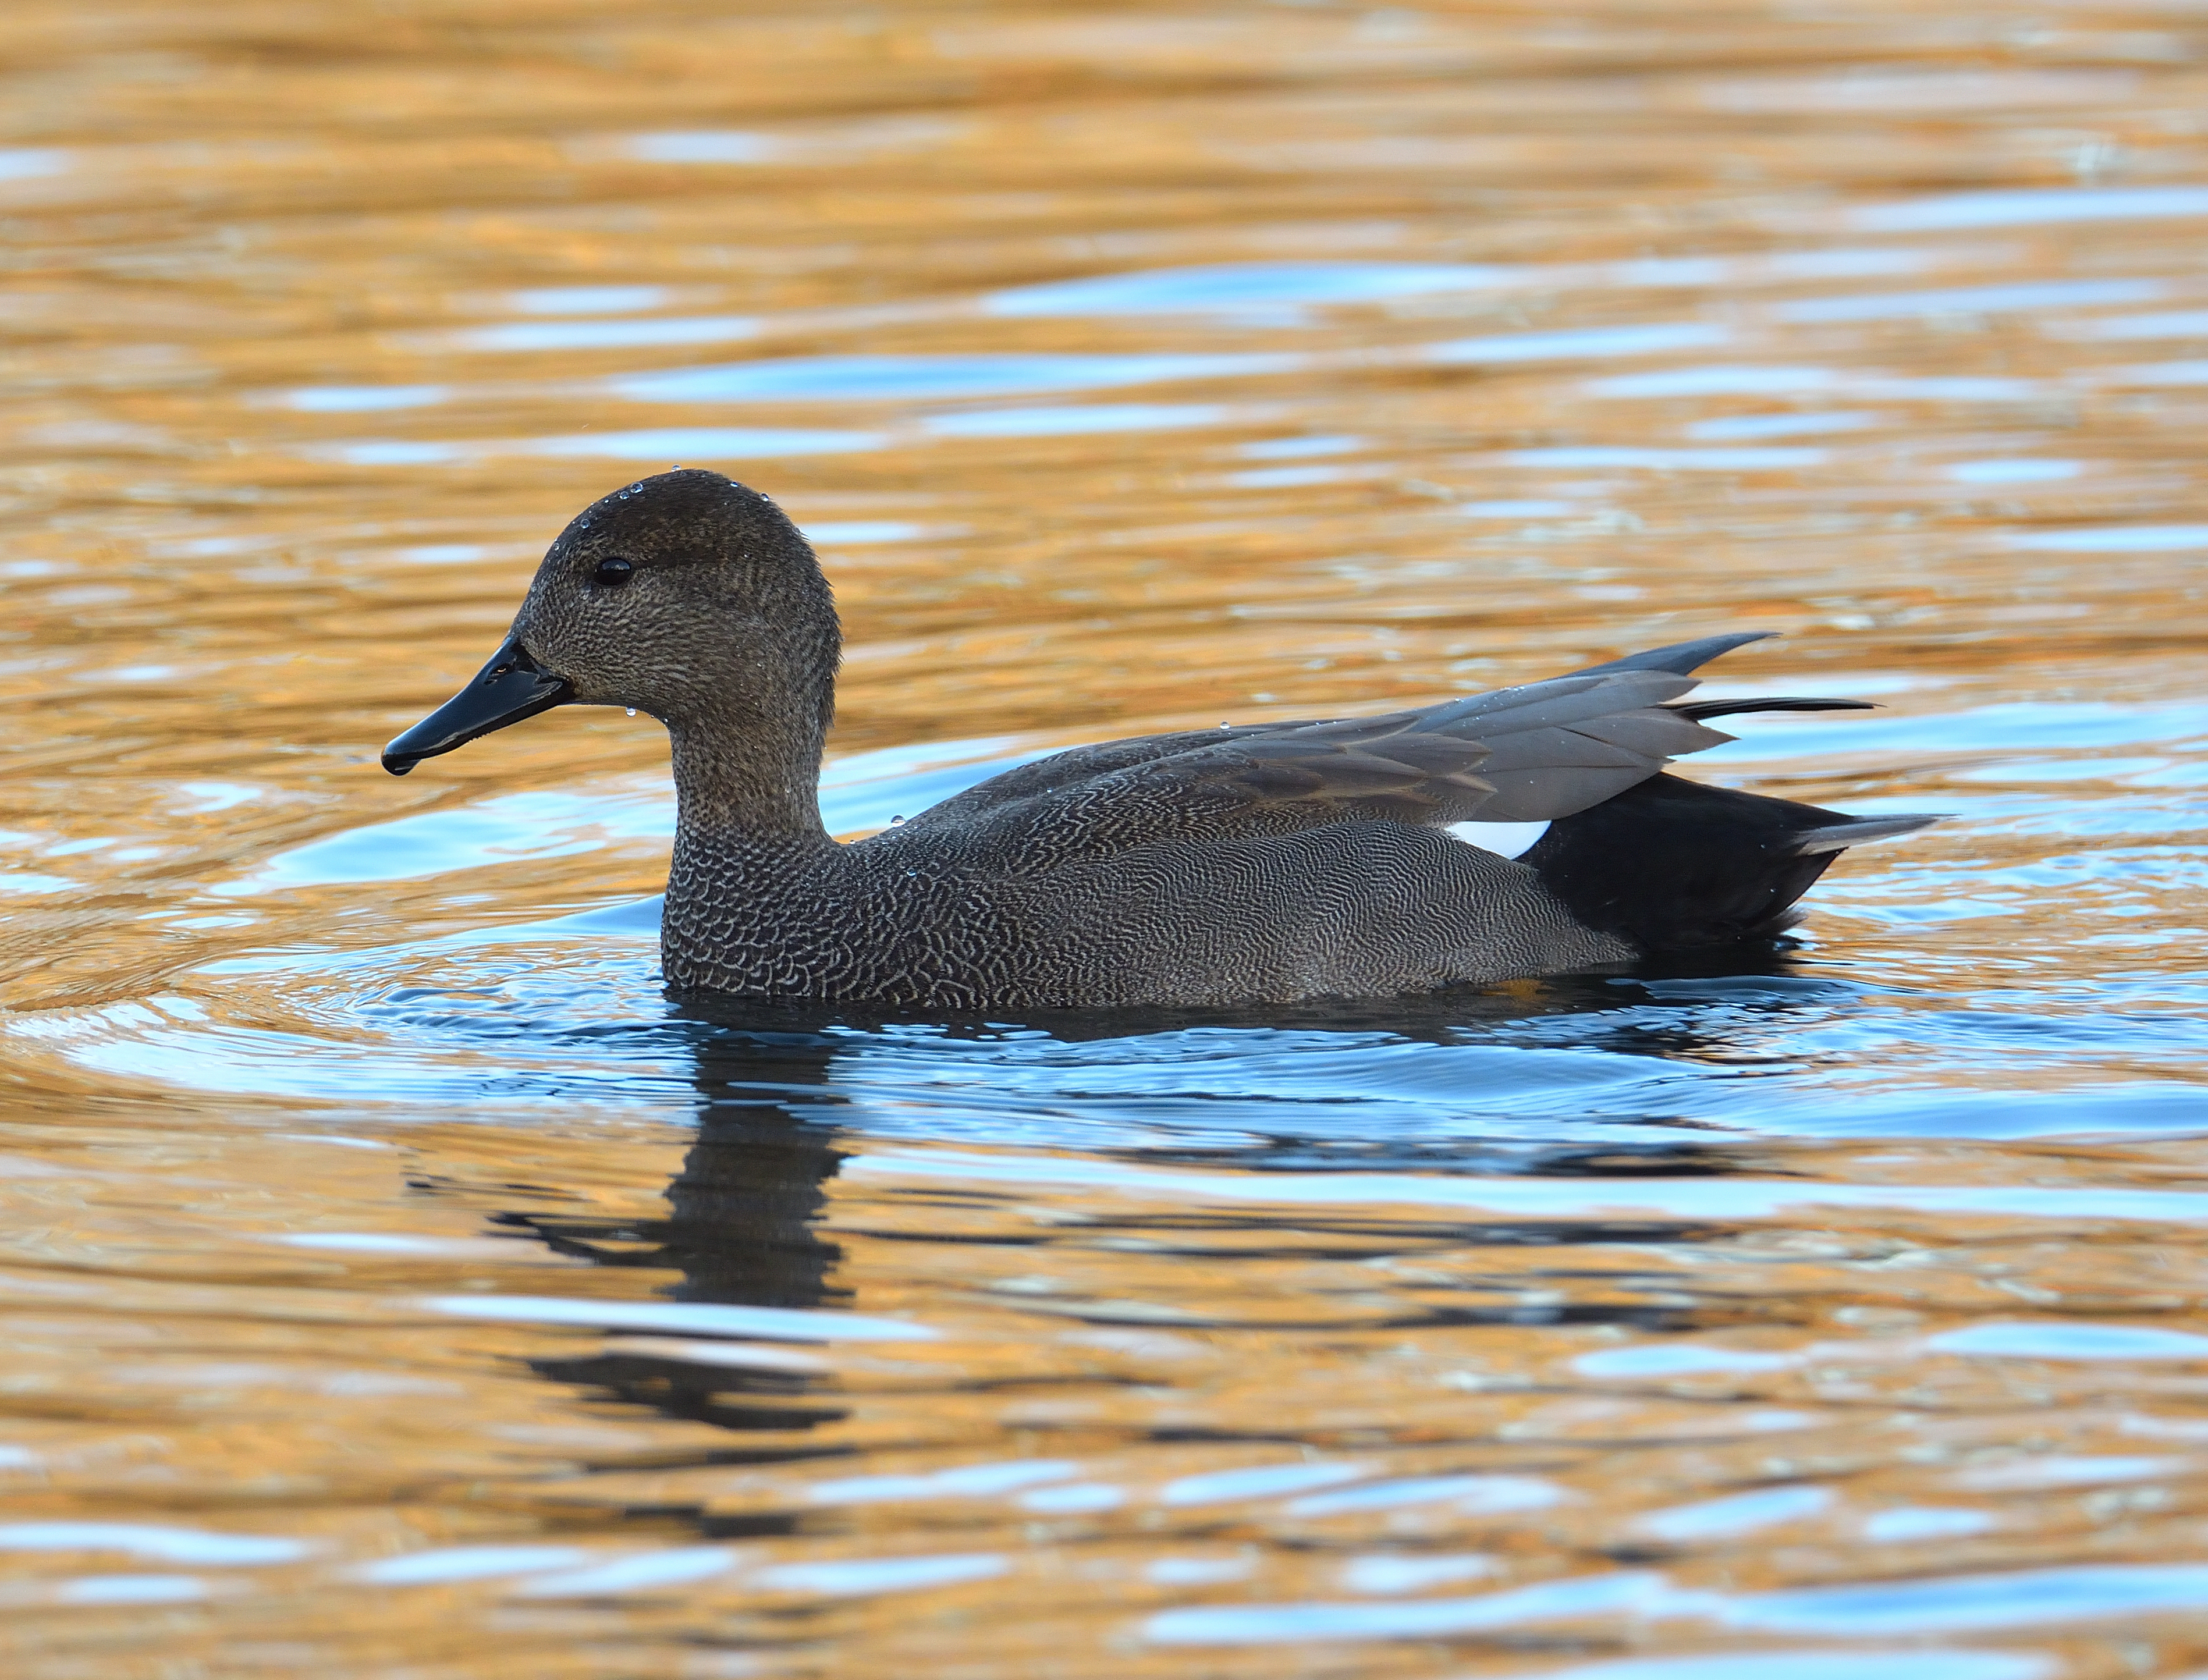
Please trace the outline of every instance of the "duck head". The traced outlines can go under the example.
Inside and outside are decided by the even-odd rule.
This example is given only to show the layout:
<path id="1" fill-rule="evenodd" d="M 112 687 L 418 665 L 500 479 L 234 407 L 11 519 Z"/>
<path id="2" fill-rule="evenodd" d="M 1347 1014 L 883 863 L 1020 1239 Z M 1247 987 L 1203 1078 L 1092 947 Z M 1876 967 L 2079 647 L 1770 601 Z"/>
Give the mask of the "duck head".
<path id="1" fill-rule="evenodd" d="M 722 779 L 777 784 L 802 778 L 808 806 L 831 714 L 841 636 L 830 591 L 807 539 L 769 497 L 712 471 L 680 469 L 637 482 L 593 503 L 569 524 L 545 554 L 507 639 L 466 687 L 383 749 L 383 768 L 404 776 L 419 762 L 560 705 L 621 705 L 665 722 L 675 740 L 680 785 L 685 753 L 721 760 Z"/>

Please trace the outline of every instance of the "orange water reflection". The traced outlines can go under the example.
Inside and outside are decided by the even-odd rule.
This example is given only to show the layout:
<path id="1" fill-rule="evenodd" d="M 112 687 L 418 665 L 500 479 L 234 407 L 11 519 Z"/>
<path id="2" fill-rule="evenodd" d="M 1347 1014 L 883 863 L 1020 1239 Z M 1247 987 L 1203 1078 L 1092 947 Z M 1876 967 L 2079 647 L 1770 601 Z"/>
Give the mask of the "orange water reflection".
<path id="1" fill-rule="evenodd" d="M 7 16 L 0 663 L 0 958 L 7 1216 L 0 1224 L 0 1644 L 26 1677 L 218 1674 L 1726 1677 L 1750 1670 L 1599 1666 L 1717 1653 L 1824 1680 L 2180 1675 L 2207 1660 L 2200 1094 L 2204 283 L 2203 35 L 2187 7 L 1213 7 L 877 6 L 861 14 L 448 3 L 368 11 L 19 3 Z M 663 743 L 645 720 L 564 711 L 393 783 L 373 753 L 493 646 L 543 543 L 581 501 L 679 459 L 768 488 L 819 536 L 849 622 L 837 821 L 865 828 L 942 767 L 1185 721 L 1383 707 L 1725 628 L 1786 632 L 1727 663 L 1726 681 L 1880 699 L 1873 722 L 1755 724 L 1703 773 L 1856 808 L 1954 809 L 1960 822 L 1834 872 L 1790 971 L 1724 983 L 1523 986 L 1451 1005 L 933 1034 L 919 1025 L 672 1017 L 634 929 L 543 925 L 656 892 L 665 866 Z"/>

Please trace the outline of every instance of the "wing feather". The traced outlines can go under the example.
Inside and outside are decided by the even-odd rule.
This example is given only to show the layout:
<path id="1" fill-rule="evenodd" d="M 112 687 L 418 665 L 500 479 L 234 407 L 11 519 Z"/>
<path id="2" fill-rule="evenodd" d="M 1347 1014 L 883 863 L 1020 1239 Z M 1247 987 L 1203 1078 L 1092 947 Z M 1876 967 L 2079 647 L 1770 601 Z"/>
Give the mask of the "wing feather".
<path id="1" fill-rule="evenodd" d="M 1227 727 L 1083 747 L 1014 769 L 921 814 L 895 833 L 923 832 L 956 824 L 1038 858 L 1058 852 L 1092 855 L 1165 839 L 1281 834 L 1347 820 L 1389 820 L 1419 825 L 1554 820 L 1590 808 L 1658 773 L 1671 759 L 1733 739 L 1696 721 L 1719 705 L 1671 705 L 1695 687 L 1694 667 L 1756 636 L 1732 635 L 1677 645 L 1563 676 L 1377 716 Z"/>

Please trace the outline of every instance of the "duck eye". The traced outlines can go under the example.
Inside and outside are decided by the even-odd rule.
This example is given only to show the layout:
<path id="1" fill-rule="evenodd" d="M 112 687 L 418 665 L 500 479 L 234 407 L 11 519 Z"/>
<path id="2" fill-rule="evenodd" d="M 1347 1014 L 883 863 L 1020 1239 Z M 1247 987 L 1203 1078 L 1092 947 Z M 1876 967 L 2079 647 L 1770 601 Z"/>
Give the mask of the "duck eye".
<path id="1" fill-rule="evenodd" d="M 634 569 L 633 563 L 627 558 L 613 557 L 601 561 L 596 567 L 594 577 L 598 584 L 610 588 L 622 586 L 630 579 Z"/>

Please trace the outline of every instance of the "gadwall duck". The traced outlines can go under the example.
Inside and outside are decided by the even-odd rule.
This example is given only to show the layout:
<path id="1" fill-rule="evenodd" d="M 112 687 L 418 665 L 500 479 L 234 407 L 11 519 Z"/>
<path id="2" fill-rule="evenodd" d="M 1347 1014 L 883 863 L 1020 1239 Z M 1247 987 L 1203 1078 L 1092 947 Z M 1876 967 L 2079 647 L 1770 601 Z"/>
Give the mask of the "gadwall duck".
<path id="1" fill-rule="evenodd" d="M 829 587 L 807 540 L 769 497 L 711 471 L 676 469 L 609 495 L 576 517 L 548 550 L 504 645 L 466 688 L 384 750 L 392 774 L 560 704 L 627 706 L 661 719 L 671 735 L 678 822 L 662 927 L 664 978 L 675 991 L 971 1010 L 1243 1003 L 1386 994 L 1623 963 L 1656 953 L 1767 939 L 1789 924 L 1788 909 L 1845 847 L 1922 828 L 1933 816 L 1858 818 L 1663 775 L 1667 759 L 1729 740 L 1704 720 L 1732 712 L 1852 709 L 1862 703 L 1796 698 L 1679 703 L 1697 666 L 1759 635 L 1724 635 L 1644 652 L 1557 678 L 1380 716 L 1200 729 L 1077 747 L 1005 771 L 883 832 L 842 844 L 824 831 L 816 796 L 842 638 Z M 1452 831 L 1458 824 L 1545 823 L 1545 833 L 1515 860 Z"/>

